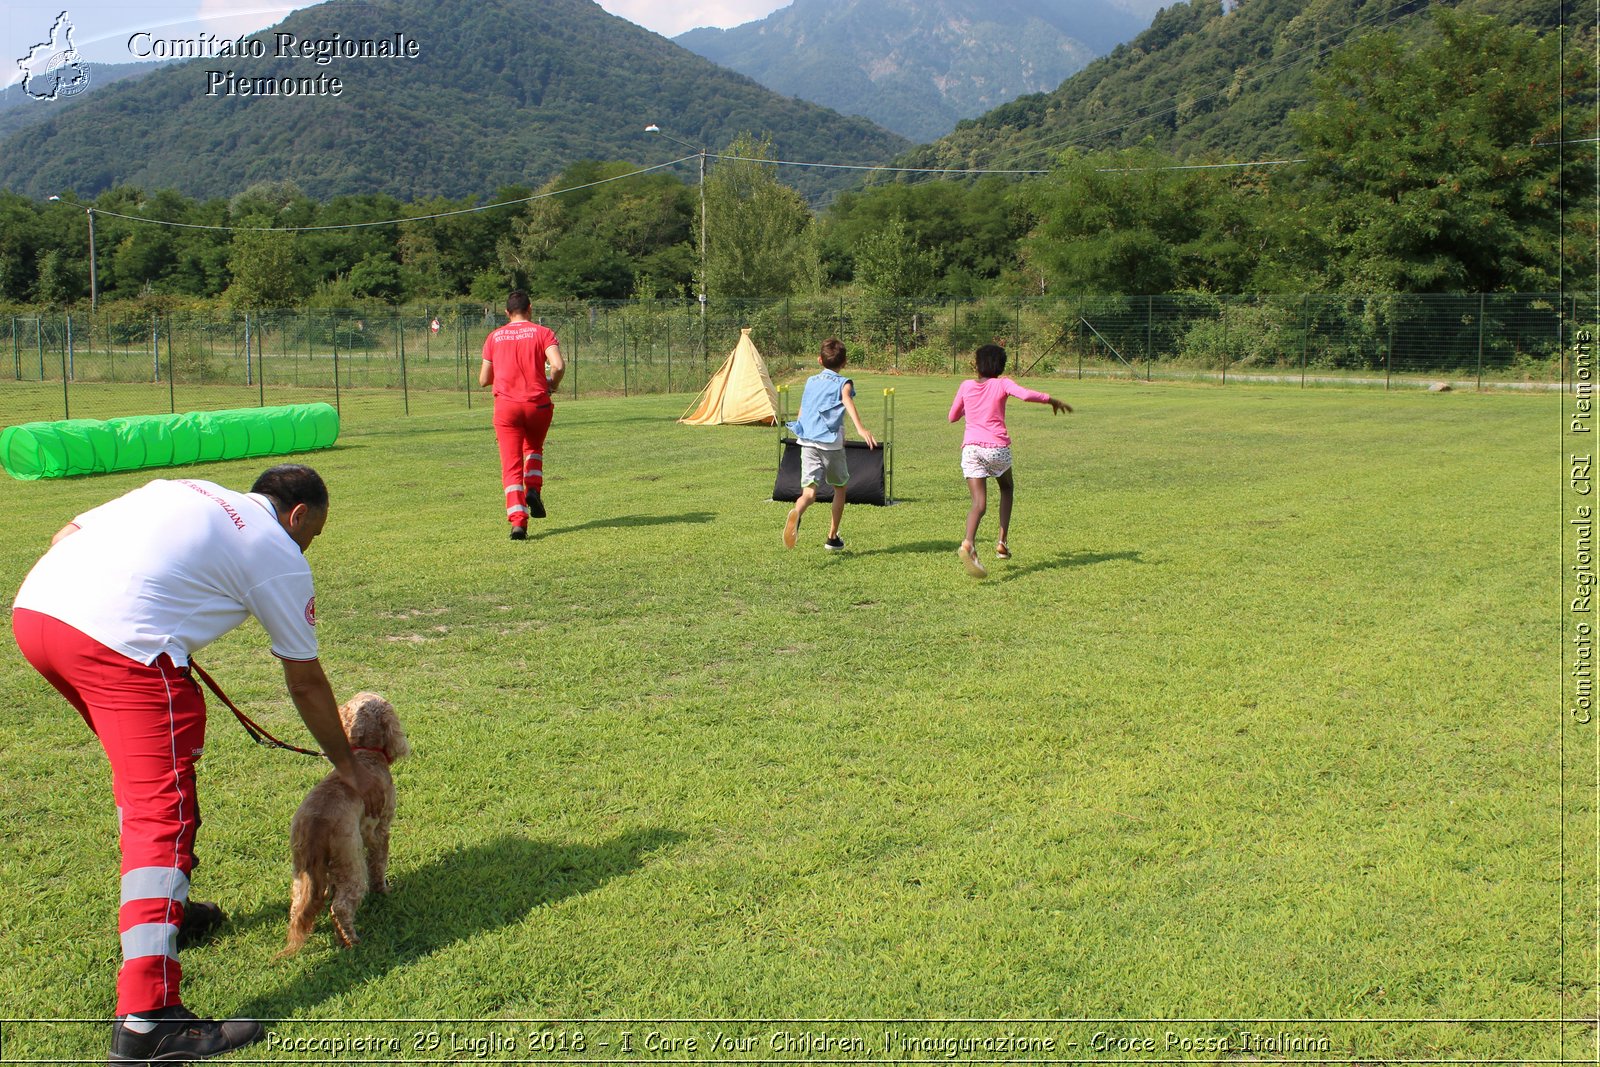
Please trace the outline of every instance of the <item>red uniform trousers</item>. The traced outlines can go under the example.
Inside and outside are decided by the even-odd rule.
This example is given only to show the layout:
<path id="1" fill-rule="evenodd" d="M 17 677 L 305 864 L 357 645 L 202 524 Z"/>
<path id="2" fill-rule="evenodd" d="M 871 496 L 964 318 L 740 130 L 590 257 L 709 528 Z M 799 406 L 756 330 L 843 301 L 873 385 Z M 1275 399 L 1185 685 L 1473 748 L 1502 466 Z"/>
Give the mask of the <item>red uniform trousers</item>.
<path id="1" fill-rule="evenodd" d="M 542 491 L 543 477 L 543 449 L 553 415 L 553 403 L 548 396 L 536 401 L 517 402 L 496 398 L 493 419 L 502 467 L 508 521 L 513 525 L 527 525 L 529 513 L 525 498 L 528 490 Z"/>
<path id="2" fill-rule="evenodd" d="M 194 865 L 194 838 L 200 823 L 194 770 L 205 740 L 205 702 L 195 683 L 165 655 L 149 666 L 141 665 L 48 615 L 17 608 L 12 617 L 14 636 L 24 657 L 77 709 L 101 743 L 111 763 L 121 851 L 121 891 L 119 921 L 123 961 L 117 981 L 117 1015 L 149 1011 L 180 1003 L 181 971 L 175 947 Z"/>

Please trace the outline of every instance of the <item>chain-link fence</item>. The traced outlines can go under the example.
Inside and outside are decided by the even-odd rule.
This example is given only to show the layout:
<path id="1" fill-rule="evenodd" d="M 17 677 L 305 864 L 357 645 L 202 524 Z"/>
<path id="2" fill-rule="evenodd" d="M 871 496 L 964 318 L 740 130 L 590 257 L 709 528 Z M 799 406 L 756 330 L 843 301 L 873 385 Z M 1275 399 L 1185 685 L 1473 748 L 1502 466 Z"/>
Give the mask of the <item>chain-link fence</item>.
<path id="1" fill-rule="evenodd" d="M 853 367 L 876 371 L 966 373 L 975 347 L 995 341 L 1008 347 L 1014 376 L 1190 377 L 1395 385 L 1441 380 L 1474 388 L 1561 380 L 1563 330 L 1596 325 L 1595 297 L 1546 294 L 1228 296 L 1190 295 L 999 298 L 952 302 L 836 297 L 694 303 L 653 301 L 542 304 L 533 313 L 557 333 L 567 365 L 564 398 L 699 391 L 748 326 L 776 379 L 810 367 L 821 340 L 832 335 L 847 341 Z M 60 313 L 11 314 L 0 319 L 0 424 L 323 401 L 336 405 L 347 428 L 373 428 L 398 415 L 468 409 L 489 401 L 476 383 L 482 343 L 504 315 L 479 304 L 370 311 L 302 309 L 270 312 Z"/>

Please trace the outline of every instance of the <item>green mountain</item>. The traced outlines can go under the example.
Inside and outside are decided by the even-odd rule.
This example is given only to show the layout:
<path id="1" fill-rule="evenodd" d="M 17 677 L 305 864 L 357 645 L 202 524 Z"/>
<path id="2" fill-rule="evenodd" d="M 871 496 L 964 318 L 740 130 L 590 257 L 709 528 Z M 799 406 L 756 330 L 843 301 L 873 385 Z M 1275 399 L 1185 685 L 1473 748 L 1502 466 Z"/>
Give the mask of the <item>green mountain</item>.
<path id="1" fill-rule="evenodd" d="M 907 149 L 908 141 L 866 122 L 776 94 L 584 0 L 332 0 L 300 11 L 253 38 L 263 55 L 191 59 L 60 105 L 54 116 L 0 140 L 0 187 L 37 197 L 69 189 L 87 197 L 119 184 L 174 189 L 194 197 L 230 196 L 257 182 L 288 180 L 319 200 L 345 193 L 386 193 L 405 200 L 485 194 L 508 185 L 535 186 L 579 159 L 623 159 L 658 165 L 691 151 L 645 129 L 652 122 L 673 137 L 718 151 L 743 131 L 770 134 L 777 157 L 854 164 L 880 163 Z M 809 196 L 855 181 L 851 172 L 784 167 L 783 178 Z M 295 44 L 284 50 L 278 33 L 294 35 Z"/>
<path id="2" fill-rule="evenodd" d="M 1081 70 L 1052 92 L 1019 98 L 957 128 L 941 141 L 914 150 L 900 161 L 909 167 L 1047 167 L 1067 148 L 1115 149 L 1147 144 L 1181 158 L 1269 159 L 1293 152 L 1296 143 L 1287 115 L 1312 101 L 1313 75 L 1331 51 L 1367 32 L 1391 28 L 1430 33 L 1425 0 L 1229 0 L 1191 0 L 1161 10 L 1148 30 Z M 1559 7 L 1540 0 L 1433 0 L 1438 3 L 1546 30 L 1559 23 Z"/>
<path id="3" fill-rule="evenodd" d="M 722 66 L 744 73 L 772 89 L 866 118 L 914 139 L 926 142 L 950 132 L 961 119 L 977 116 L 1021 95 L 1052 89 L 1095 57 L 1130 39 L 1149 22 L 1114 0 L 798 0 L 763 19 L 730 29 L 695 28 L 673 40 Z"/>
<path id="4" fill-rule="evenodd" d="M 19 129 L 42 122 L 59 114 L 57 105 L 52 102 L 31 99 L 17 83 L 0 90 L 0 140 Z M 155 62 L 133 62 L 119 64 L 89 63 L 91 78 L 85 94 L 92 94 L 108 86 L 127 79 L 137 79 L 158 69 L 162 64 Z"/>

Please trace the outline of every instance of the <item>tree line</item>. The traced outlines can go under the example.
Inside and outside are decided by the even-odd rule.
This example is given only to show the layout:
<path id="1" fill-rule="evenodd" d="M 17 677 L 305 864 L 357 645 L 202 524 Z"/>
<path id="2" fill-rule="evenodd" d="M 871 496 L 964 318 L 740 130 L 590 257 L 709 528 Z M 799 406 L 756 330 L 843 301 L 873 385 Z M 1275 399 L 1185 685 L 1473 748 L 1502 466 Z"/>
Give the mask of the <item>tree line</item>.
<path id="1" fill-rule="evenodd" d="M 202 200 L 123 186 L 83 202 L 69 195 L 46 202 L 0 193 L 0 302 L 69 307 L 90 297 L 89 230 L 92 214 L 97 299 L 158 304 L 221 303 L 239 307 L 336 306 L 460 299 L 496 303 L 514 286 L 542 299 L 733 298 L 810 294 L 848 287 L 891 303 L 916 297 L 960 299 L 997 293 L 1540 292 L 1587 273 L 1596 235 L 1592 212 L 1563 212 L 1562 205 L 1587 203 L 1595 184 L 1594 108 L 1594 77 L 1576 48 L 1563 66 L 1557 36 L 1442 8 L 1425 37 L 1372 33 L 1336 51 L 1317 77 L 1312 102 L 1289 116 L 1298 151 L 1291 162 L 1178 159 L 1152 148 L 1062 152 L 1043 176 L 875 181 L 815 209 L 781 180 L 768 143 L 748 133 L 708 160 L 704 184 L 620 162 L 577 162 L 539 189 L 509 186 L 484 196 L 403 201 L 385 195 L 347 195 L 319 203 L 288 182 L 257 184 L 229 199 Z"/>

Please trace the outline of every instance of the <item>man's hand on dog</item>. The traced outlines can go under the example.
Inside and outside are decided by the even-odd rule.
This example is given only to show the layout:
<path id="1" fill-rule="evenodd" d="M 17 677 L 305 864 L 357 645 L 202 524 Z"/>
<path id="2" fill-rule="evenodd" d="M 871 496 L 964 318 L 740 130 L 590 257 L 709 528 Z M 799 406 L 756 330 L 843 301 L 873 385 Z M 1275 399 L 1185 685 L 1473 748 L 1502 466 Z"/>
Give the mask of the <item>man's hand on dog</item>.
<path id="1" fill-rule="evenodd" d="M 383 812 L 385 790 L 382 782 L 373 771 L 352 759 L 347 768 L 335 768 L 342 782 L 362 799 L 365 812 L 368 818 L 378 818 Z"/>

